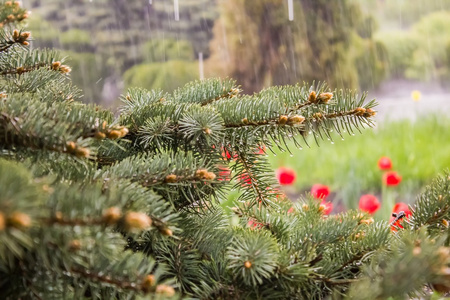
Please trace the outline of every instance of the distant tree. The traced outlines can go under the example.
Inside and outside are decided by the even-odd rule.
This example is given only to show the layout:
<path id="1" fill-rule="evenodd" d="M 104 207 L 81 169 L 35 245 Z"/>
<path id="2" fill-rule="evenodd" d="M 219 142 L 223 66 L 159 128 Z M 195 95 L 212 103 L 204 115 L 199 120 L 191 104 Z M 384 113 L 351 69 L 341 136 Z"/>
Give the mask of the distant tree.
<path id="1" fill-rule="evenodd" d="M 227 73 L 243 82 L 244 91 L 252 92 L 271 84 L 293 83 L 300 81 L 327 80 L 332 86 L 339 87 L 345 86 L 366 88 L 378 84 L 384 74 L 382 46 L 374 46 L 370 36 L 373 30 L 373 19 L 361 16 L 361 11 L 357 5 L 348 1 L 294 1 L 294 19 L 289 22 L 287 1 L 271 0 L 258 1 L 258 3 L 241 0 L 220 1 L 220 17 L 214 28 L 215 36 L 211 44 L 212 55 L 208 69 L 211 74 Z M 355 65 L 356 61 L 361 61 L 361 56 L 369 54 L 372 58 L 365 61 L 364 68 L 360 71 Z M 382 68 L 373 68 L 371 72 L 378 72 L 377 76 L 373 76 L 366 70 L 378 65 Z"/>

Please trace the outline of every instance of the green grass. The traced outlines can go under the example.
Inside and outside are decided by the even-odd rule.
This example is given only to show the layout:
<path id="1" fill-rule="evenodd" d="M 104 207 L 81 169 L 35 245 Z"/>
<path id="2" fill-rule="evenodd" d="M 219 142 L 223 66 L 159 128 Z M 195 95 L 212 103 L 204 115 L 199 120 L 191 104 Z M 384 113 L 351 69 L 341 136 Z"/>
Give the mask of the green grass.
<path id="1" fill-rule="evenodd" d="M 303 190 L 308 190 L 315 183 L 327 184 L 335 194 L 335 200 L 343 202 L 347 208 L 357 208 L 359 197 L 365 193 L 381 194 L 381 173 L 377 166 L 378 159 L 382 156 L 389 156 L 393 163 L 393 170 L 397 171 L 403 178 L 401 184 L 394 188 L 397 193 L 397 200 L 409 203 L 414 202 L 416 196 L 425 185 L 429 184 L 434 177 L 445 169 L 450 168 L 450 118 L 442 116 L 430 116 L 415 122 L 405 120 L 393 122 L 387 121 L 380 124 L 375 128 L 364 130 L 362 135 L 358 133 L 354 136 L 347 135 L 344 142 L 338 135 L 334 140 L 334 145 L 329 141 L 319 141 L 320 146 L 316 145 L 313 139 L 309 141 L 311 148 L 297 149 L 292 145 L 292 156 L 288 153 L 274 149 L 276 156 L 269 153 L 269 159 L 274 169 L 284 165 L 296 169 L 297 179 L 293 187 L 288 187 L 289 194 L 300 194 Z"/>

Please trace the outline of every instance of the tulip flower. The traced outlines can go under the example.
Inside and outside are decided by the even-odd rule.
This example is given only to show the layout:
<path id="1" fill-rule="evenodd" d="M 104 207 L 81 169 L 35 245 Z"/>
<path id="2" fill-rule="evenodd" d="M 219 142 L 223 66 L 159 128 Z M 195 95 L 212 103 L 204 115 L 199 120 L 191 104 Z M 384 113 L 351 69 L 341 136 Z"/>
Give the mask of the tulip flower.
<path id="1" fill-rule="evenodd" d="M 405 215 L 404 219 L 407 218 L 412 215 L 412 213 L 409 208 L 407 204 L 400 202 L 401 203 L 396 203 L 393 208 L 392 213 L 396 213 L 397 214 L 402 211 L 406 214 Z M 395 222 L 395 223 L 391 225 L 391 230 L 393 231 L 397 231 L 397 228 L 402 228 L 404 227 L 400 224 L 403 222 L 403 219 L 400 219 Z M 393 216 L 391 216 L 390 221 L 391 224 L 395 219 L 395 217 Z"/>
<path id="2" fill-rule="evenodd" d="M 359 209 L 362 211 L 368 212 L 369 214 L 373 214 L 380 208 L 381 204 L 377 197 L 373 195 L 369 194 L 365 194 L 367 195 L 362 195 L 359 201 Z"/>
<path id="3" fill-rule="evenodd" d="M 383 181 L 386 186 L 396 186 L 401 182 L 402 178 L 397 172 L 393 171 L 390 171 L 383 174 Z"/>
<path id="4" fill-rule="evenodd" d="M 378 166 L 380 170 L 388 170 L 392 169 L 392 163 L 389 157 L 383 156 L 378 161 Z"/>
<path id="5" fill-rule="evenodd" d="M 281 185 L 289 185 L 293 184 L 296 178 L 296 173 L 293 169 L 285 167 L 281 167 L 276 170 L 276 177 Z"/>
<path id="6" fill-rule="evenodd" d="M 311 193 L 314 198 L 319 199 L 326 199 L 329 194 L 330 194 L 330 190 L 328 186 L 320 184 L 314 184 L 311 189 Z"/>

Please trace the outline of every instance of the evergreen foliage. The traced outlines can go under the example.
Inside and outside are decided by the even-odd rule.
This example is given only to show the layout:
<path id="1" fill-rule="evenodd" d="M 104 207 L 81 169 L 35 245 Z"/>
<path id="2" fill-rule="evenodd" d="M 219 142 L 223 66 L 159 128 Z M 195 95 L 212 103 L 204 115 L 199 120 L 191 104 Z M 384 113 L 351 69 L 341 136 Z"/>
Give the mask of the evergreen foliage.
<path id="1" fill-rule="evenodd" d="M 189 83 L 170 94 L 159 90 L 130 89 L 122 98 L 124 104 L 118 117 L 99 107 L 79 103 L 79 91 L 70 84 L 69 69 L 54 50 L 28 50 L 29 33 L 15 29 L 16 22 L 0 29 L 0 44 L 9 46 L 0 50 L 1 97 L 0 103 L 0 295 L 6 299 L 50 299 L 72 298 L 115 299 L 170 298 L 233 299 L 320 299 L 330 295 L 337 298 L 349 295 L 366 299 L 422 294 L 427 283 L 439 291 L 449 291 L 448 266 L 450 259 L 448 244 L 448 220 L 450 216 L 450 177 L 447 173 L 435 181 L 412 208 L 413 214 L 406 222 L 399 213 L 393 234 L 387 221 L 376 222 L 368 215 L 353 211 L 327 217 L 323 215 L 324 206 L 307 197 L 294 203 L 284 198 L 276 186 L 265 155 L 256 153 L 264 145 L 270 150 L 276 147 L 289 151 L 288 141 L 292 140 L 297 148 L 306 145 L 306 136 L 312 134 L 318 143 L 329 136 L 332 130 L 342 134 L 371 127 L 375 103 L 348 91 L 330 91 L 325 84 L 282 86 L 269 88 L 250 96 L 241 96 L 239 86 L 232 79 L 211 79 Z M 230 213 L 218 204 L 231 187 L 241 189 L 242 195 Z M 17 2 L 3 2 L 7 8 Z"/>

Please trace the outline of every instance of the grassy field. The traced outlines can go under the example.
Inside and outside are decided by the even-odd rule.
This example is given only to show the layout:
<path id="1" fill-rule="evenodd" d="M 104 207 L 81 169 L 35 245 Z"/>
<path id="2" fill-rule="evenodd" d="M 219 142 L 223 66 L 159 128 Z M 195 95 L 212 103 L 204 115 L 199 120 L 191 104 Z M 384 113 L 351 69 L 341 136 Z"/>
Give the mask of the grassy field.
<path id="1" fill-rule="evenodd" d="M 310 143 L 311 147 L 300 150 L 293 148 L 293 157 L 289 153 L 276 151 L 276 155 L 269 154 L 270 161 L 274 169 L 282 166 L 291 167 L 297 171 L 297 179 L 294 186 L 285 188 L 288 194 L 296 196 L 309 189 L 315 183 L 327 184 L 331 188 L 335 202 L 341 202 L 348 208 L 356 208 L 361 194 L 368 193 L 381 194 L 381 173 L 377 166 L 378 159 L 382 156 L 389 156 L 393 163 L 393 169 L 403 177 L 401 184 L 395 188 L 397 201 L 414 202 L 416 196 L 437 174 L 450 167 L 450 118 L 442 116 L 430 116 L 414 123 L 406 120 L 378 124 L 377 128 L 364 130 L 363 135 L 347 136 L 343 142 L 340 137 L 336 137 L 333 144 L 329 141 L 322 141 L 318 147 L 312 139 Z"/>

